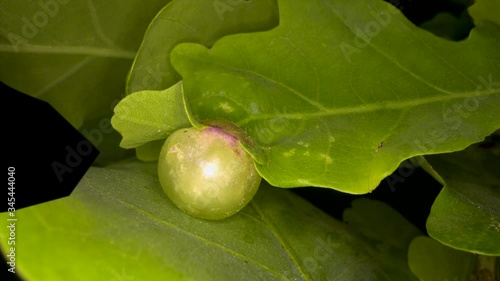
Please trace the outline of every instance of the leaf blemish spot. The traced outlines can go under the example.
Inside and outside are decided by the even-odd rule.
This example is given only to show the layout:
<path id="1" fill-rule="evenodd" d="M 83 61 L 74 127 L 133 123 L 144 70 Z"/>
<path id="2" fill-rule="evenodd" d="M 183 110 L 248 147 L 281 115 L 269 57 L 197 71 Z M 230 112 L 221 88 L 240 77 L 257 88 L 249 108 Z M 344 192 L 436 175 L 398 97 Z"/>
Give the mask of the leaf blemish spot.
<path id="1" fill-rule="evenodd" d="M 495 219 L 497 218 L 493 217 L 490 217 L 491 222 L 490 227 L 494 229 L 496 232 L 500 232 L 500 222 Z"/>
<path id="2" fill-rule="evenodd" d="M 221 108 L 224 112 L 229 113 L 234 112 L 234 108 L 231 106 L 226 102 L 219 104 L 219 108 Z"/>
<path id="3" fill-rule="evenodd" d="M 294 155 L 296 150 L 297 149 L 292 149 L 288 151 L 283 153 L 282 155 L 285 157 L 290 157 Z"/>
<path id="4" fill-rule="evenodd" d="M 331 136 L 329 136 L 328 141 L 331 143 L 335 142 L 335 137 Z"/>
<path id="5" fill-rule="evenodd" d="M 378 152 L 380 148 L 381 149 L 383 147 L 384 141 L 382 141 L 379 145 L 378 143 L 377 150 L 376 148 L 375 152 Z"/>
<path id="6" fill-rule="evenodd" d="M 327 164 L 331 164 L 333 161 L 331 157 L 329 155 L 325 154 L 320 154 L 320 155 L 324 160 L 325 158 L 325 163 Z"/>

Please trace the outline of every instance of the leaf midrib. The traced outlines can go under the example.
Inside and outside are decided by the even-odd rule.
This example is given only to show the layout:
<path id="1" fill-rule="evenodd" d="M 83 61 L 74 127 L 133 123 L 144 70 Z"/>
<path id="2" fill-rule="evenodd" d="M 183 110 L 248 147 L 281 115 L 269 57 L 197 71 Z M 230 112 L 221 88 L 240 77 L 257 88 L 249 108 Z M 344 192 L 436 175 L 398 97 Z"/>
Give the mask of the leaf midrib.
<path id="1" fill-rule="evenodd" d="M 205 243 L 221 249 L 222 250 L 243 260 L 246 260 L 253 263 L 255 265 L 272 274 L 279 277 L 284 280 L 288 280 L 282 274 L 253 259 L 249 257 L 234 251 L 221 244 L 201 236 L 195 234 L 174 224 L 164 220 L 155 217 L 154 215 L 139 208 L 134 205 L 127 202 L 119 199 L 107 193 L 104 193 L 97 189 L 92 186 L 87 186 L 100 195 L 106 197 L 119 203 L 127 207 L 136 211 L 140 214 L 146 217 L 151 220 L 156 222 L 162 225 L 176 230 L 194 238 Z M 247 214 L 245 214 L 257 221 L 257 219 Z"/>
<path id="2" fill-rule="evenodd" d="M 403 109 L 420 106 L 420 105 L 451 101 L 457 99 L 462 99 L 472 97 L 475 95 L 477 97 L 482 97 L 491 95 L 500 94 L 500 89 L 492 89 L 494 90 L 467 92 L 457 93 L 453 95 L 439 96 L 415 99 L 406 101 L 402 101 L 382 103 L 374 103 L 348 107 L 333 108 L 329 108 L 321 111 L 300 113 L 290 113 L 250 115 L 250 116 L 237 122 L 240 127 L 252 121 L 265 119 L 278 118 L 276 117 L 291 119 L 306 119 L 318 117 L 334 116 L 352 114 L 356 114 L 379 111 L 380 110 L 392 110 Z"/>

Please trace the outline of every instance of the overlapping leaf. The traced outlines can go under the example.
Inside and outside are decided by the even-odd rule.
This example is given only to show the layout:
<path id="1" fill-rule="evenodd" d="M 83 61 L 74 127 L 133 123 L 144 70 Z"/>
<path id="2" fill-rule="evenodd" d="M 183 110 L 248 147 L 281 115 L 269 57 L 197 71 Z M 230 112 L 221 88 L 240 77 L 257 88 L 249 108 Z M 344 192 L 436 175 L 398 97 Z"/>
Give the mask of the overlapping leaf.
<path id="1" fill-rule="evenodd" d="M 414 239 L 410 245 L 408 253 L 409 266 L 413 273 L 422 281 L 440 281 L 444 280 L 459 281 L 469 281 L 476 271 L 477 257 L 473 254 L 453 249 L 442 244 L 428 237 L 421 236 Z"/>
<path id="2" fill-rule="evenodd" d="M 143 90 L 163 90 L 178 82 L 181 78 L 170 63 L 170 51 L 178 44 L 182 42 L 194 42 L 202 44 L 208 47 L 224 35 L 243 32 L 251 32 L 269 29 L 275 26 L 278 21 L 276 0 L 255 0 L 251 1 L 239 0 L 226 1 L 222 0 L 209 1 L 203 0 L 191 0 L 187 1 L 175 0 L 165 7 L 155 18 L 151 23 L 144 37 L 143 43 L 138 52 L 127 80 L 127 94 Z"/>
<path id="3" fill-rule="evenodd" d="M 125 89 L 124 82 L 148 24 L 154 16 L 170 0 L 156 0 L 152 1 L 130 0 L 97 1 L 91 0 L 41 1 L 17 0 L 2 2 L 0 22 L 0 78 L 3 82 L 20 91 L 48 102 L 66 118 L 73 126 L 80 128 L 85 120 L 103 117 L 112 112 L 113 107 L 123 94 Z"/>
<path id="4" fill-rule="evenodd" d="M 500 54 L 497 50 L 500 39 L 499 26 L 487 21 L 471 32 L 470 38 L 459 43 L 447 41 L 414 26 L 392 5 L 379 0 L 357 1 L 333 1 L 325 0 L 305 1 L 283 0 L 278 2 L 280 11 L 280 26 L 270 31 L 251 34 L 238 34 L 222 38 L 211 49 L 195 44 L 179 44 L 171 54 L 173 65 L 183 77 L 186 96 L 195 118 L 225 118 L 239 125 L 251 135 L 256 143 L 268 150 L 268 162 L 258 166 L 259 173 L 272 184 L 280 187 L 313 186 L 331 187 L 349 193 L 366 193 L 375 188 L 382 179 L 396 169 L 400 161 L 416 155 L 431 154 L 460 150 L 482 139 L 500 126 L 500 111 L 496 108 L 500 101 L 500 88 L 497 82 L 500 77 Z"/>
<path id="5" fill-rule="evenodd" d="M 500 255 L 500 206 L 500 157 L 487 148 L 482 148 L 478 145 L 474 145 L 461 152 L 426 157 L 433 168 L 439 174 L 446 184 L 433 204 L 427 223 L 428 232 L 434 238 L 444 244 L 454 248 L 484 255 Z"/>
<path id="6" fill-rule="evenodd" d="M 481 0 L 479 1 L 475 1 L 475 4 L 468 9 L 470 14 L 475 20 L 475 25 L 481 25 L 485 22 L 495 22 L 496 24 L 500 24 L 500 19 L 496 12 L 500 7 L 500 0 Z"/>
<path id="7" fill-rule="evenodd" d="M 180 42 L 196 42 L 210 47 L 217 40 L 225 35 L 242 32 L 249 32 L 270 29 L 278 24 L 278 9 L 276 0 L 262 0 L 246 1 L 242 0 L 230 1 L 220 1 L 191 0 L 189 1 L 175 0 L 165 7 L 152 21 L 145 35 L 127 79 L 127 95 L 142 90 L 164 90 L 172 86 L 181 79 L 180 75 L 174 70 L 170 62 L 170 51 Z M 136 156 L 143 161 L 155 161 L 158 157 L 160 140 L 152 144 L 146 144 L 136 147 Z M 173 112 L 171 118 L 186 118 Z M 150 101 L 156 106 L 157 102 L 150 97 Z M 144 119 L 148 122 L 152 121 Z"/>

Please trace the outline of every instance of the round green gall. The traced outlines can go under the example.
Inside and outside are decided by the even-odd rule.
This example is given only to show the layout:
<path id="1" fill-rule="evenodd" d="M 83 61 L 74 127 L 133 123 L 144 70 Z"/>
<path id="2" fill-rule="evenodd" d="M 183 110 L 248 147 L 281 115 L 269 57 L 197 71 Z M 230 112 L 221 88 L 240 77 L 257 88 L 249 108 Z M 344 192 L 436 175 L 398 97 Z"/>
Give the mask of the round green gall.
<path id="1" fill-rule="evenodd" d="M 241 146 L 237 137 L 218 127 L 207 127 L 201 130 L 193 128 L 180 129 L 169 136 L 162 147 L 158 165 L 158 174 L 162 188 L 174 204 L 187 213 L 195 217 L 212 220 L 216 220 L 226 218 L 238 212 L 253 198 L 259 186 L 261 179 L 255 168 L 253 159 Z"/>

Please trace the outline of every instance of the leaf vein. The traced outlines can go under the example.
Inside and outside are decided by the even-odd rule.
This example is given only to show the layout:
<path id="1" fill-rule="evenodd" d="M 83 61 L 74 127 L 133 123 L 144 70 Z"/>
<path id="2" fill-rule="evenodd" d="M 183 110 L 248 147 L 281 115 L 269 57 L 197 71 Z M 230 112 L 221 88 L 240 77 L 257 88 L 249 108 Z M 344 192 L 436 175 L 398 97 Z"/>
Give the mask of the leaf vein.
<path id="1" fill-rule="evenodd" d="M 483 91 L 457 93 L 453 95 L 428 97 L 406 101 L 402 101 L 385 103 L 375 103 L 356 106 L 331 109 L 310 113 L 298 113 L 280 114 L 280 117 L 291 119 L 304 119 L 318 117 L 323 117 L 339 115 L 356 114 L 376 111 L 381 110 L 390 110 L 403 109 L 433 103 L 451 101 L 451 100 L 467 98 L 475 95 L 478 96 L 483 96 L 496 95 L 500 94 L 500 88 L 498 89 L 490 89 Z M 252 115 L 237 122 L 238 125 L 243 126 L 253 121 L 267 119 L 276 118 L 276 114 L 261 114 L 259 115 Z"/>
<path id="2" fill-rule="evenodd" d="M 93 47 L 67 46 L 58 46 L 40 45 L 24 44 L 19 46 L 17 51 L 10 45 L 0 44 L 0 52 L 25 53 L 43 54 L 66 55 L 75 55 L 90 56 L 103 57 L 123 59 L 134 59 L 136 53 L 131 51 L 116 49 Z"/>
<path id="3" fill-rule="evenodd" d="M 90 14 L 92 21 L 93 26 L 96 33 L 100 39 L 110 47 L 112 48 L 116 48 L 116 46 L 113 41 L 106 36 L 103 31 L 101 27 L 101 25 L 98 18 L 97 11 L 92 1 L 93 0 L 87 0 L 87 5 L 90 11 Z"/>
<path id="4" fill-rule="evenodd" d="M 91 57 L 89 56 L 77 64 L 67 71 L 62 75 L 53 81 L 48 84 L 32 96 L 37 97 L 39 97 L 54 88 L 58 85 L 60 84 L 83 68 L 95 59 L 95 57 Z"/>
<path id="5" fill-rule="evenodd" d="M 165 220 L 160 219 L 156 217 L 150 213 L 143 210 L 144 209 L 139 208 L 134 205 L 119 199 L 101 191 L 91 186 L 88 186 L 93 190 L 101 196 L 106 197 L 119 203 L 135 211 L 153 221 L 165 226 L 176 230 L 205 243 L 209 244 L 241 259 L 249 261 L 268 272 L 280 277 L 285 280 L 286 280 L 282 274 L 276 271 L 261 263 L 256 261 L 249 257 L 239 253 L 221 244 L 211 240 L 205 238 L 205 237 L 197 235 L 170 222 Z"/>

